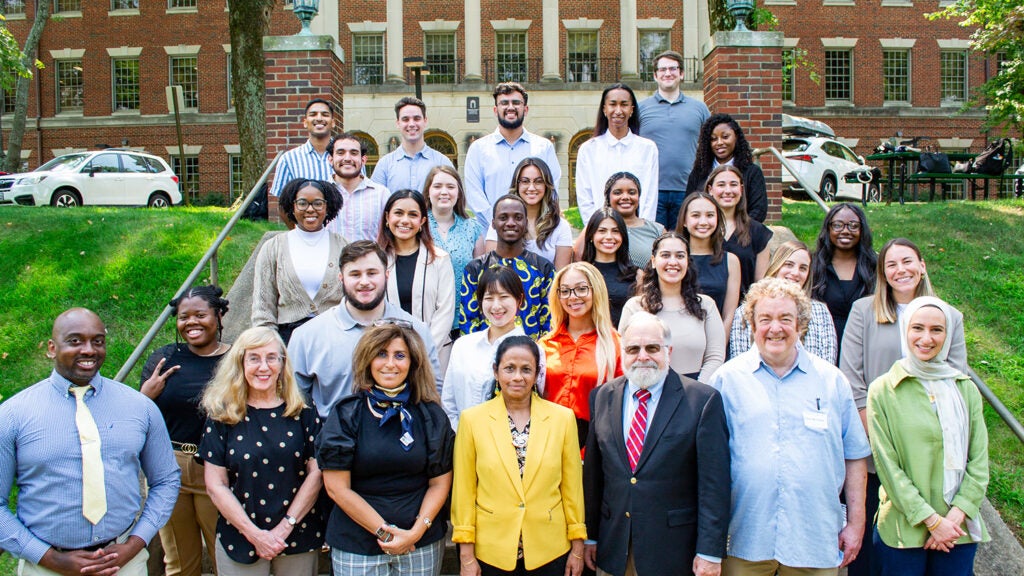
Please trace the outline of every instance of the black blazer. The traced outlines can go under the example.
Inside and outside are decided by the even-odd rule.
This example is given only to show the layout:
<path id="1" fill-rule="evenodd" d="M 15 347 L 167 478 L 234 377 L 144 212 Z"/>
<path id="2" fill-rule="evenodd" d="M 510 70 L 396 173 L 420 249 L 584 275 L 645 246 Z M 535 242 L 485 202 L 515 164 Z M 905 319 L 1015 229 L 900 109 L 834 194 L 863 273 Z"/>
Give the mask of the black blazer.
<path id="1" fill-rule="evenodd" d="M 670 575 L 691 574 L 695 553 L 724 558 L 730 514 L 731 486 L 728 430 L 721 395 L 712 388 L 669 370 L 655 414 L 650 424 L 636 472 L 630 472 L 623 430 L 623 398 L 626 379 L 621 377 L 596 388 L 591 395 L 591 419 L 584 463 L 584 489 L 588 538 L 597 541 L 597 564 L 602 570 L 617 576 L 624 574 L 630 544 L 637 573 L 643 575 Z"/>

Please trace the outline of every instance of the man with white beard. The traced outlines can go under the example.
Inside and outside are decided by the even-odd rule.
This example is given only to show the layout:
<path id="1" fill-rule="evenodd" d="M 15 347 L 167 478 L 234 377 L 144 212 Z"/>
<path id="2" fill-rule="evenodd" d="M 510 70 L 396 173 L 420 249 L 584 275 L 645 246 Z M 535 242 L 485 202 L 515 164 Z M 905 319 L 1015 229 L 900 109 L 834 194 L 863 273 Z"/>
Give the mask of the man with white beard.
<path id="1" fill-rule="evenodd" d="M 668 327 L 655 316 L 641 311 L 630 318 L 621 334 L 621 357 L 625 375 L 595 389 L 591 395 L 591 423 L 585 452 L 584 483 L 588 537 L 584 553 L 586 564 L 600 575 L 629 576 L 653 576 L 665 574 L 719 575 L 725 551 L 730 508 L 730 463 L 728 431 L 721 397 L 714 389 L 670 370 L 671 336 Z"/>

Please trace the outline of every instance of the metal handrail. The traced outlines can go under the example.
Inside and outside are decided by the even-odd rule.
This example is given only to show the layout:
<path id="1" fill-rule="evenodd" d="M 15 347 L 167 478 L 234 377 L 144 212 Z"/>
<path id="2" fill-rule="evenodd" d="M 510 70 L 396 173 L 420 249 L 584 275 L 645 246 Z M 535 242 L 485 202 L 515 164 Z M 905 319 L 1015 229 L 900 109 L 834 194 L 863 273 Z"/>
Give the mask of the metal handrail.
<path id="1" fill-rule="evenodd" d="M 972 380 L 983 397 L 1022 443 L 1024 443 L 1024 426 L 1017 420 L 1013 414 L 1001 401 L 974 370 L 968 367 L 967 374 Z M 753 153 L 755 157 L 771 151 L 778 158 L 782 164 L 800 183 L 811 198 L 827 213 L 830 208 L 820 197 L 817 193 L 817 189 L 804 180 L 793 168 L 777 149 L 773 147 L 755 149 Z"/>
<path id="2" fill-rule="evenodd" d="M 207 263 L 211 263 L 211 279 L 216 279 L 217 275 L 216 266 L 216 256 L 219 248 L 249 205 L 254 199 L 276 165 L 282 153 L 278 153 L 270 163 L 245 199 L 223 228 L 213 243 L 196 265 L 186 279 L 175 293 L 180 294 L 189 288 L 202 272 Z M 122 366 L 114 379 L 123 382 L 144 352 L 150 345 L 171 315 L 171 307 L 167 304 L 162 312 Z"/>

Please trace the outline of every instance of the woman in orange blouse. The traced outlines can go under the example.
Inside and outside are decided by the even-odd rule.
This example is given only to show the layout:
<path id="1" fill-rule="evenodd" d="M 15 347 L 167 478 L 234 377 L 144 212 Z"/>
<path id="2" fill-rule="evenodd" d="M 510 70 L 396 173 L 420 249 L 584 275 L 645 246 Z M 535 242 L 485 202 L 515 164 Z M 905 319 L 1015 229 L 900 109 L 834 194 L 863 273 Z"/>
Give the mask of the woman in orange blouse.
<path id="1" fill-rule="evenodd" d="M 552 331 L 539 341 L 546 357 L 546 375 L 544 393 L 545 399 L 572 409 L 576 415 L 580 446 L 585 445 L 589 424 L 589 394 L 597 386 L 622 375 L 619 336 L 611 321 L 608 300 L 608 292 L 602 276 L 594 266 L 585 262 L 575 262 L 556 272 L 549 295 Z"/>

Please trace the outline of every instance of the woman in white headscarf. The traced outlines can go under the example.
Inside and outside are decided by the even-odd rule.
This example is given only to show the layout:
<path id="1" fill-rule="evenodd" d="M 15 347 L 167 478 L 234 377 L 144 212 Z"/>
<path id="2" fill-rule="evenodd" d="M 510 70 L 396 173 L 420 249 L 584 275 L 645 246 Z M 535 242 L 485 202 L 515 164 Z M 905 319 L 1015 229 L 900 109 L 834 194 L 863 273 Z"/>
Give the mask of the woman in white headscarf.
<path id="1" fill-rule="evenodd" d="M 972 575 L 977 543 L 989 540 L 979 511 L 988 483 L 988 445 L 980 394 L 970 378 L 947 362 L 952 341 L 948 328 L 953 325 L 954 309 L 936 297 L 919 297 L 910 302 L 900 318 L 902 356 L 887 373 L 871 383 L 868 391 L 867 414 L 872 450 L 882 487 L 874 537 L 874 555 L 880 574 L 907 576 L 931 574 Z"/>

